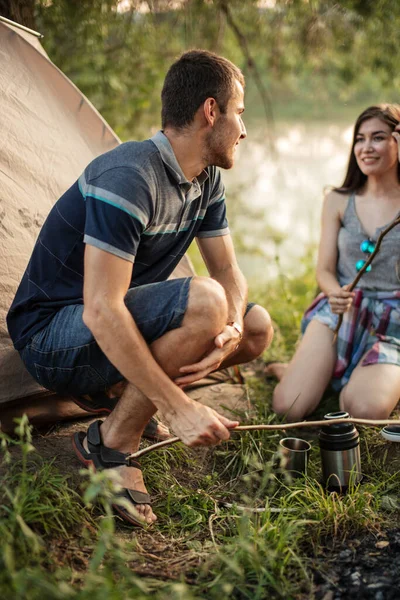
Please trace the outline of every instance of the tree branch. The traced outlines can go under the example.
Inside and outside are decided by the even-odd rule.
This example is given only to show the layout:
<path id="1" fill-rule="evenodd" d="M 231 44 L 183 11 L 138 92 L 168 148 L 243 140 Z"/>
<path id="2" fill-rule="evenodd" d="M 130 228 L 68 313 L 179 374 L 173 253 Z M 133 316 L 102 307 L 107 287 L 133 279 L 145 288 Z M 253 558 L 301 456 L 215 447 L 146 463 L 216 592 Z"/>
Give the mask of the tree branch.
<path id="1" fill-rule="evenodd" d="M 231 430 L 232 432 L 243 431 L 265 430 L 270 431 L 283 430 L 299 428 L 305 428 L 322 427 L 340 424 L 341 423 L 349 423 L 370 426 L 400 425 L 400 420 L 375 420 L 351 418 L 342 418 L 312 421 L 303 421 L 299 422 L 270 425 L 261 424 L 257 425 L 251 425 L 239 426 Z M 131 459 L 135 460 L 155 450 L 161 449 L 181 441 L 179 437 L 174 437 L 149 446 L 130 455 L 126 459 L 128 464 Z"/>
<path id="2" fill-rule="evenodd" d="M 34 0 L 0 0 L 0 15 L 5 17 L 33 30 L 36 30 L 34 14 Z"/>
<path id="3" fill-rule="evenodd" d="M 253 76 L 258 90 L 262 100 L 267 121 L 270 127 L 270 131 L 268 134 L 268 140 L 270 152 L 276 157 L 276 149 L 275 149 L 273 132 L 274 126 L 274 121 L 272 105 L 272 101 L 269 93 L 265 86 L 255 61 L 253 58 L 249 49 L 249 45 L 246 37 L 240 29 L 233 17 L 228 2 L 225 0 L 218 0 L 218 6 L 225 16 L 228 24 L 234 33 L 238 41 L 239 45 L 246 60 L 247 65 Z"/>

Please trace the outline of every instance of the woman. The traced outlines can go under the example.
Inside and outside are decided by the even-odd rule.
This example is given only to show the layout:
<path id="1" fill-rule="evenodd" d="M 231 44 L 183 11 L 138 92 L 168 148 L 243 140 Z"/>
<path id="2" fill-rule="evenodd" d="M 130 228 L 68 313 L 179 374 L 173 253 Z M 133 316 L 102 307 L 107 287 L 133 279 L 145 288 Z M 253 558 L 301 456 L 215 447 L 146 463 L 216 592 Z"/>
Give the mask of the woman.
<path id="1" fill-rule="evenodd" d="M 379 252 L 374 258 L 370 269 L 364 273 L 354 292 L 349 292 L 348 287 L 373 249 L 380 232 L 400 214 L 400 190 L 399 139 L 400 105 L 385 105 L 369 107 L 357 118 L 346 177 L 342 186 L 331 191 L 325 198 L 322 215 L 322 226 L 317 268 L 317 280 L 322 292 L 306 312 L 302 322 L 303 338 L 289 365 L 271 364 L 266 370 L 267 375 L 274 375 L 281 379 L 274 392 L 273 407 L 277 413 L 284 414 L 289 421 L 300 420 L 316 408 L 329 382 L 340 392 L 340 408 L 359 418 L 382 419 L 389 416 L 400 398 L 400 225 L 396 225 L 384 238 Z M 340 313 L 344 316 L 337 343 L 334 343 L 334 332 Z"/>

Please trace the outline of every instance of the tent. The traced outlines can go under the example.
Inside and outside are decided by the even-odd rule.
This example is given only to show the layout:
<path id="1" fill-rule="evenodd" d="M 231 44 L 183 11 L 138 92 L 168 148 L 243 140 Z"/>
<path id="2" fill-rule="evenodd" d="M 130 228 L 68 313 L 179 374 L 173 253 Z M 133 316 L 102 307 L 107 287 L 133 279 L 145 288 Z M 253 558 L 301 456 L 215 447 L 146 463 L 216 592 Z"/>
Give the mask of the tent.
<path id="1" fill-rule="evenodd" d="M 49 59 L 40 43 L 38 34 L 0 17 L 0 129 L 1 133 L 0 156 L 0 403 L 3 416 L 5 405 L 45 392 L 29 375 L 13 346 L 6 328 L 6 315 L 29 259 L 40 228 L 52 205 L 80 174 L 85 166 L 96 156 L 117 146 L 121 141 L 93 106 L 77 88 Z M 179 266 L 176 275 L 182 276 L 193 273 L 187 261 Z"/>

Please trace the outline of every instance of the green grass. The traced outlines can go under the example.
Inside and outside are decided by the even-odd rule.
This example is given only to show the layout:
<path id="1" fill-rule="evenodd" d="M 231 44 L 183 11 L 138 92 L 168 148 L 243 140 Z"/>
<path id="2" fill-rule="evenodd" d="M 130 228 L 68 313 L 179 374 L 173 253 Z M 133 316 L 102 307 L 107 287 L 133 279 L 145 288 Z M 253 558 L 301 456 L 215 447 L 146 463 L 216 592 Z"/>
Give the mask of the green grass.
<path id="1" fill-rule="evenodd" d="M 0 597 L 18 600 L 119 600 L 148 598 L 177 600 L 204 599 L 260 599 L 267 598 L 306 599 L 313 597 L 312 569 L 325 567 L 318 559 L 322 548 L 334 549 L 351 537 L 399 523 L 400 509 L 400 461 L 395 444 L 387 445 L 375 430 L 360 427 L 363 482 L 344 496 L 327 493 L 320 485 L 321 473 L 316 430 L 302 430 L 301 435 L 312 442 L 309 474 L 306 479 L 291 481 L 280 475 L 276 467 L 275 453 L 281 433 L 256 431 L 233 435 L 230 441 L 208 452 L 191 450 L 179 444 L 144 457 L 142 464 L 159 519 L 157 526 L 146 532 L 136 532 L 114 520 L 111 507 L 117 483 L 108 474 L 82 474 L 83 494 L 72 488 L 69 479 L 58 472 L 53 463 L 43 461 L 34 450 L 29 425 L 24 418 L 18 422 L 15 437 L 0 435 L 3 460 L 0 475 Z M 304 258 L 298 277 L 280 277 L 273 286 L 253 291 L 253 297 L 268 307 L 274 317 L 276 330 L 275 343 L 267 357 L 285 360 L 290 357 L 297 341 L 302 311 L 315 294 L 311 260 Z M 279 422 L 270 409 L 273 384 L 254 377 L 247 384 L 252 410 L 240 418 L 251 423 Z M 317 416 L 336 408 L 337 396 L 327 393 Z"/>
<path id="2" fill-rule="evenodd" d="M 20 437 L 16 440 L 0 433 L 3 454 L 2 475 L 0 479 L 0 535 L 1 541 L 0 566 L 12 572 L 28 560 L 39 560 L 39 556 L 45 553 L 44 536 L 53 535 L 66 538 L 74 529 L 93 526 L 90 514 L 84 510 L 77 492 L 68 488 L 66 480 L 54 467 L 52 462 L 43 463 L 37 455 L 30 457 L 34 452 L 31 433 L 26 417 L 22 417 L 17 423 L 16 434 Z"/>

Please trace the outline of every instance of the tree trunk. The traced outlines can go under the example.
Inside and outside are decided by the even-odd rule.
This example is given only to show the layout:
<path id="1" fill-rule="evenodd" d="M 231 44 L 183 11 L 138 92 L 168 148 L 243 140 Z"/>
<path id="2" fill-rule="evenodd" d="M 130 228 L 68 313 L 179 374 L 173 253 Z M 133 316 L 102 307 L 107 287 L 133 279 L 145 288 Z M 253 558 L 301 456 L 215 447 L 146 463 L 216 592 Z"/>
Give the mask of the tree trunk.
<path id="1" fill-rule="evenodd" d="M 35 25 L 34 8 L 35 0 L 0 0 L 0 15 L 12 20 L 19 24 L 23 25 L 32 29 L 35 29 Z"/>

